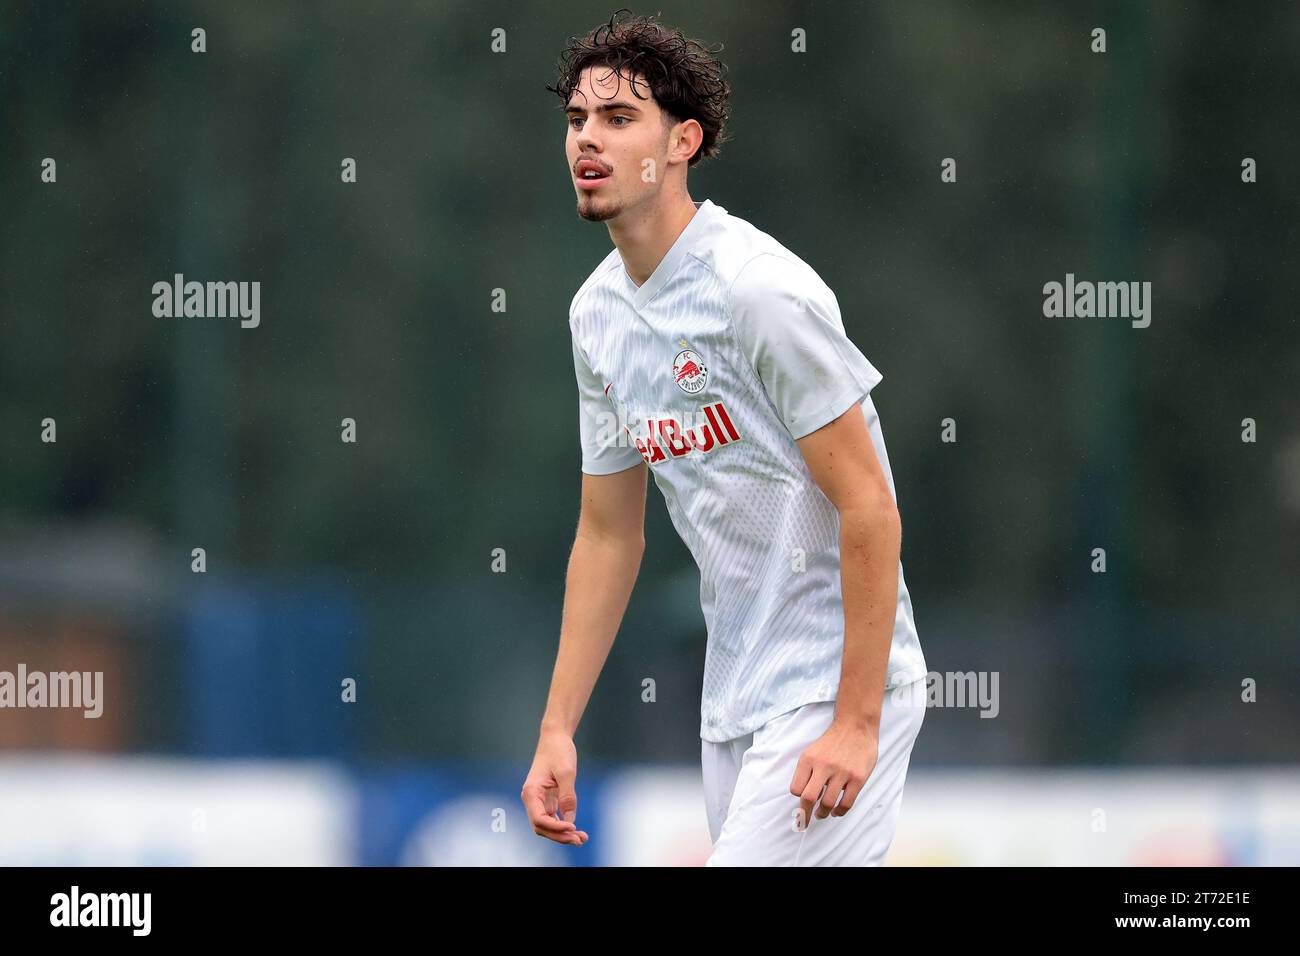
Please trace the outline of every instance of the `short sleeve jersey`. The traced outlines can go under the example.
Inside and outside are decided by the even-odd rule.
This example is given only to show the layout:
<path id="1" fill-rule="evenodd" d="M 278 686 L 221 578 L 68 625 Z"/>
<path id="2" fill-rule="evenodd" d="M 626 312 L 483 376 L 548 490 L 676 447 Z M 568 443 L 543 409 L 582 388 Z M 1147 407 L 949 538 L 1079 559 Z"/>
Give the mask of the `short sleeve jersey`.
<path id="1" fill-rule="evenodd" d="M 591 475 L 611 474 L 645 462 L 664 498 L 671 521 L 700 568 L 700 602 L 707 630 L 700 732 L 702 739 L 721 742 L 750 733 L 768 720 L 806 703 L 836 699 L 845 628 L 840 581 L 838 512 L 813 479 L 795 442 L 860 404 L 891 492 L 896 495 L 879 419 L 870 394 L 883 377 L 846 335 L 835 295 L 811 267 L 767 234 L 705 199 L 646 283 L 636 287 L 614 249 L 578 290 L 569 313 L 578 392 L 581 469 Z M 910 683 L 927 673 L 900 560 L 898 601 L 885 687 Z"/>

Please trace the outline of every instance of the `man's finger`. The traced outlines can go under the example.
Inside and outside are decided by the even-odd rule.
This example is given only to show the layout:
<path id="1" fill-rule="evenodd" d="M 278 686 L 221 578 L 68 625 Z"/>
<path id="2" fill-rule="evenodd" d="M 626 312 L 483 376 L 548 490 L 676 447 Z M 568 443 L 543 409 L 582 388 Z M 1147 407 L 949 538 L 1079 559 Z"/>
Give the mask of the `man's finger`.
<path id="1" fill-rule="evenodd" d="M 824 819 L 830 816 L 849 778 L 848 773 L 841 773 L 831 778 L 827 786 L 826 791 L 819 803 L 816 813 L 817 818 Z"/>
<path id="2" fill-rule="evenodd" d="M 533 831 L 536 835 L 541 836 L 561 844 L 569 844 L 579 846 L 583 845 L 589 838 L 586 832 L 577 829 L 561 832 L 557 832 L 543 829 L 535 826 Z"/>
<path id="3" fill-rule="evenodd" d="M 555 774 L 558 790 L 558 797 L 556 809 L 560 818 L 572 824 L 576 819 L 578 801 L 575 786 L 576 771 L 566 770 Z"/>
<path id="4" fill-rule="evenodd" d="M 813 809 L 821 795 L 826 783 L 825 774 L 815 771 L 808 784 L 802 792 L 800 807 L 805 828 L 811 821 Z"/>
<path id="5" fill-rule="evenodd" d="M 559 833 L 572 831 L 576 829 L 575 824 L 556 817 L 547 812 L 543 795 L 543 789 L 539 786 L 525 787 L 521 795 L 529 820 L 536 831 L 544 829 L 552 833 Z M 549 835 L 543 832 L 538 835 Z"/>
<path id="6" fill-rule="evenodd" d="M 844 796 L 841 799 L 839 804 L 832 813 L 833 816 L 842 816 L 848 812 L 853 806 L 858 796 L 865 787 L 865 781 L 851 781 L 845 788 Z"/>
<path id="7" fill-rule="evenodd" d="M 535 826 L 534 831 L 537 835 L 542 836 L 562 844 L 583 845 L 589 838 L 587 832 L 576 828 L 573 824 L 562 821 L 558 821 L 572 829 L 558 831 L 546 830 Z"/>
<path id="8" fill-rule="evenodd" d="M 790 786 L 791 795 L 798 796 L 806 789 L 813 767 L 813 761 L 804 754 L 800 756 Z"/>

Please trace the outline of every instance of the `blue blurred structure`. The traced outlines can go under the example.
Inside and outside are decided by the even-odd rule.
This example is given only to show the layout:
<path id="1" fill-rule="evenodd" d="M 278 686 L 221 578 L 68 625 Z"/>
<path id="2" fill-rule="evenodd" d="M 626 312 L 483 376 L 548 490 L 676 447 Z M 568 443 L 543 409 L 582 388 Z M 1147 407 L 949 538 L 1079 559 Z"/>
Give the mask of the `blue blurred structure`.
<path id="1" fill-rule="evenodd" d="M 580 787 L 581 827 L 592 837 L 590 843 L 581 847 L 558 845 L 536 836 L 526 822 L 519 795 L 522 780 L 517 766 L 478 767 L 470 764 L 436 766 L 416 765 L 367 771 L 358 775 L 358 864 L 383 866 L 406 865 L 592 866 L 601 864 L 602 776 L 585 774 Z"/>
<path id="2" fill-rule="evenodd" d="M 344 678 L 359 679 L 361 666 L 357 653 L 361 614 L 341 582 L 324 575 L 305 582 L 243 576 L 222 578 L 203 585 L 183 614 L 181 670 L 185 692 L 180 697 L 188 728 L 188 751 L 205 756 L 280 756 L 345 757 L 352 754 L 359 738 L 354 717 L 342 698 Z"/>

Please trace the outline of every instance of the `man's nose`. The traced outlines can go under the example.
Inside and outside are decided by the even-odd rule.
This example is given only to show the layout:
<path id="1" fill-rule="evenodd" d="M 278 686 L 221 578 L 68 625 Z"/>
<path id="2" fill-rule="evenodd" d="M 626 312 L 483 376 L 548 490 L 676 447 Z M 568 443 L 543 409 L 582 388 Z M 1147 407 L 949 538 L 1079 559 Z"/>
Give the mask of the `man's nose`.
<path id="1" fill-rule="evenodd" d="M 581 153 L 599 152 L 600 146 L 599 142 L 593 133 L 589 133 L 590 123 L 584 123 L 583 128 L 579 132 L 576 142 Z"/>

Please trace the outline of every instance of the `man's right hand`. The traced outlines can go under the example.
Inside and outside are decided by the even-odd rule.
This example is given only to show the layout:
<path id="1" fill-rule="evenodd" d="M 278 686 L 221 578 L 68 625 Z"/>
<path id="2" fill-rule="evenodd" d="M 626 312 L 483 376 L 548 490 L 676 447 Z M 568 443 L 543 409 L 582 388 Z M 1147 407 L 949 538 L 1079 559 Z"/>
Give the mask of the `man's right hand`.
<path id="1" fill-rule="evenodd" d="M 576 748 L 571 737 L 559 731 L 544 731 L 540 737 L 534 761 L 521 790 L 521 798 L 534 832 L 556 842 L 582 846 L 588 839 L 588 834 L 576 828 L 577 799 L 575 786 L 577 757 Z"/>

